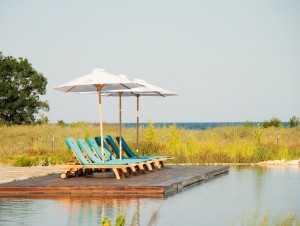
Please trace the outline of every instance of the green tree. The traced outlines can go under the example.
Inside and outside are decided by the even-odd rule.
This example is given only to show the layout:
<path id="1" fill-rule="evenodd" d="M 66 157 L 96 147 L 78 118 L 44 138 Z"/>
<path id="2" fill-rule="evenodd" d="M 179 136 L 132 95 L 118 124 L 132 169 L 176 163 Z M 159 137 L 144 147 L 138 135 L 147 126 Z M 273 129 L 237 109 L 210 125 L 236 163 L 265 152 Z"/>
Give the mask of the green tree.
<path id="1" fill-rule="evenodd" d="M 58 120 L 58 125 L 62 127 L 65 127 L 66 125 L 66 123 L 62 120 Z"/>
<path id="2" fill-rule="evenodd" d="M 49 106 L 47 101 L 40 101 L 40 95 L 45 95 L 46 91 L 47 79 L 40 73 L 35 70 L 26 58 L 25 59 L 21 58 L 17 59 L 11 56 L 3 56 L 1 51 L 0 54 L 0 123 L 11 125 L 12 124 L 30 124 L 37 123 L 38 121 L 37 117 L 40 110 L 49 111 Z"/>
<path id="3" fill-rule="evenodd" d="M 271 126 L 276 127 L 280 127 L 281 125 L 281 121 L 277 118 L 273 118 L 269 121 L 265 121 L 263 122 L 263 126 L 264 128 L 273 127 Z"/>
<path id="4" fill-rule="evenodd" d="M 295 115 L 293 116 L 292 117 L 289 122 L 289 126 L 290 128 L 297 127 L 299 123 L 299 117 L 298 119 Z"/>
<path id="5" fill-rule="evenodd" d="M 36 123 L 42 125 L 49 124 L 49 120 L 47 116 L 43 114 L 41 114 L 39 119 L 36 120 Z"/>

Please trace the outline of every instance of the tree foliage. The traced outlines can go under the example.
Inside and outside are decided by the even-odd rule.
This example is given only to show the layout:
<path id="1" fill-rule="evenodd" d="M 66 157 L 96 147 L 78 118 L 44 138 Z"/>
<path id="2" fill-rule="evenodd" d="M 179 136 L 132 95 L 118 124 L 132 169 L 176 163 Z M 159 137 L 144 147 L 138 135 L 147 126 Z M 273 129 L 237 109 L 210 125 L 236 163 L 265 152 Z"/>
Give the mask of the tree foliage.
<path id="1" fill-rule="evenodd" d="M 263 126 L 264 128 L 273 127 L 271 126 L 275 127 L 279 127 L 281 126 L 281 122 L 280 119 L 276 118 L 273 118 L 269 121 L 265 121 L 263 122 Z"/>
<path id="2" fill-rule="evenodd" d="M 17 59 L 11 56 L 3 56 L 1 51 L 0 54 L 0 123 L 11 125 L 12 124 L 30 124 L 38 122 L 37 116 L 40 110 L 49 111 L 49 106 L 47 101 L 40 101 L 40 95 L 45 95 L 46 91 L 47 79 L 40 73 L 35 70 L 26 58 L 25 59 L 21 58 Z"/>
<path id="3" fill-rule="evenodd" d="M 293 115 L 291 119 L 290 117 L 289 126 L 290 128 L 297 127 L 299 123 L 299 118 L 297 118 L 294 114 L 294 117 Z"/>

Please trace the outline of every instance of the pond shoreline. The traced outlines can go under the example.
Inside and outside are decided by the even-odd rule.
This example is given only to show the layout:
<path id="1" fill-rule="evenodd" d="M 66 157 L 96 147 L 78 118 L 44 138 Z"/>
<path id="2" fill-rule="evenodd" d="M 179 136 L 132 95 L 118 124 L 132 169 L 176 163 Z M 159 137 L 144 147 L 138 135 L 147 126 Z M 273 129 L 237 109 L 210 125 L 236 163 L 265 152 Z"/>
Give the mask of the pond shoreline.
<path id="1" fill-rule="evenodd" d="M 264 161 L 256 163 L 197 163 L 199 164 L 191 163 L 180 163 L 175 165 L 187 165 L 185 166 L 192 165 L 205 165 L 209 166 L 213 165 L 218 166 L 218 165 L 229 166 L 252 166 L 256 165 L 265 166 L 290 166 L 299 167 L 300 169 L 300 159 L 298 160 L 288 160 L 290 161 L 282 160 L 272 160 Z"/>

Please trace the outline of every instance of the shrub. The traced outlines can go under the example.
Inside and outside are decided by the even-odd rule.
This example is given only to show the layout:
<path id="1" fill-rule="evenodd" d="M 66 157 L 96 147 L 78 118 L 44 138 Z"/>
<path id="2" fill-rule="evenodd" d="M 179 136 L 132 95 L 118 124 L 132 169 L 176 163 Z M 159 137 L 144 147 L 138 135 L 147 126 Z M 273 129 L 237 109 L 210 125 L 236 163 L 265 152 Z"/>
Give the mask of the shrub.
<path id="1" fill-rule="evenodd" d="M 18 157 L 13 161 L 13 165 L 17 167 L 29 167 L 31 166 L 38 165 L 37 162 L 38 164 L 38 159 L 35 157 L 30 157 L 26 155 L 23 155 Z"/>
<path id="2" fill-rule="evenodd" d="M 65 127 L 66 124 L 65 123 L 63 120 L 58 120 L 57 124 L 62 127 Z"/>
<path id="3" fill-rule="evenodd" d="M 298 119 L 295 115 L 293 116 L 292 117 L 289 122 L 289 126 L 290 128 L 297 127 L 299 123 L 299 117 Z"/>
<path id="4" fill-rule="evenodd" d="M 252 123 L 254 122 L 246 121 L 243 126 L 246 127 L 253 127 L 254 124 Z"/>
<path id="5" fill-rule="evenodd" d="M 277 118 L 273 118 L 269 121 L 264 121 L 262 126 L 265 128 L 272 127 L 272 126 L 275 127 L 280 127 L 281 125 L 281 121 Z"/>
<path id="6" fill-rule="evenodd" d="M 148 143 L 152 144 L 156 142 L 155 130 L 154 126 L 152 122 L 149 122 L 148 126 L 145 131 L 145 138 Z"/>
<path id="7" fill-rule="evenodd" d="M 49 124 L 49 118 L 44 114 L 40 114 L 40 118 L 38 120 L 37 118 L 36 124 L 41 125 L 45 125 Z"/>

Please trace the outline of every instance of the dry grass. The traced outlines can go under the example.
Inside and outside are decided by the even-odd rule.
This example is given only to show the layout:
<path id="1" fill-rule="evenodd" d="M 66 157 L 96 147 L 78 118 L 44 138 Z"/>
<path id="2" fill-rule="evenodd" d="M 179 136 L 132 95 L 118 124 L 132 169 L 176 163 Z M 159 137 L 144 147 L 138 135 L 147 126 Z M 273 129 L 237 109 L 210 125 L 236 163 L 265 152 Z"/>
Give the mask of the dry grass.
<path id="1" fill-rule="evenodd" d="M 275 128 L 245 127 L 241 126 L 237 127 L 224 127 L 200 131 L 179 129 L 174 126 L 161 128 L 154 128 L 151 124 L 146 128 L 141 128 L 140 132 L 141 136 L 140 139 L 139 154 L 144 155 L 169 155 L 175 157 L 173 163 L 252 163 L 267 160 L 284 159 L 288 160 L 300 158 L 300 127 L 292 128 Z M 0 129 L 1 138 L 0 143 L 0 165 L 43 165 L 63 163 L 67 161 L 72 156 L 65 143 L 65 138 L 72 137 L 75 139 L 93 137 L 98 135 L 99 131 L 98 127 L 85 123 L 79 123 L 71 126 L 63 127 L 56 125 L 24 126 L 1 126 Z M 135 128 L 124 128 L 123 135 L 130 146 L 135 150 L 136 132 Z M 119 127 L 105 123 L 104 128 L 105 134 L 109 134 L 114 137 L 119 134 Z M 52 148 L 52 141 L 53 137 L 55 141 L 55 148 L 53 152 Z M 279 143 L 277 138 L 279 135 Z"/>

